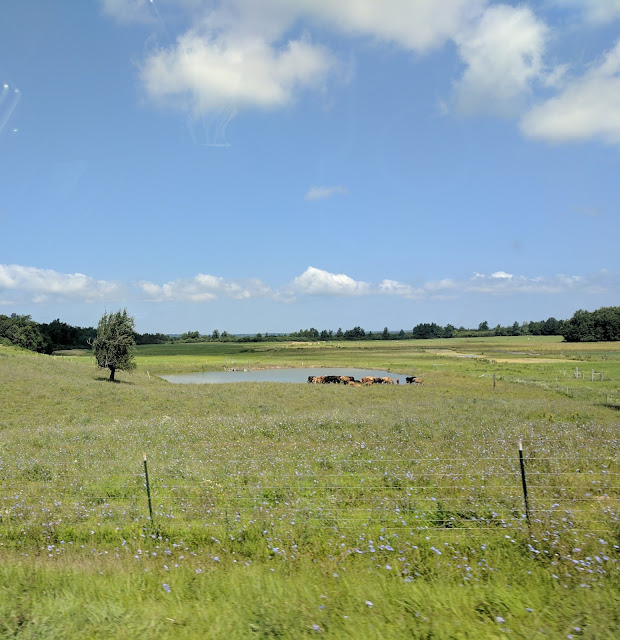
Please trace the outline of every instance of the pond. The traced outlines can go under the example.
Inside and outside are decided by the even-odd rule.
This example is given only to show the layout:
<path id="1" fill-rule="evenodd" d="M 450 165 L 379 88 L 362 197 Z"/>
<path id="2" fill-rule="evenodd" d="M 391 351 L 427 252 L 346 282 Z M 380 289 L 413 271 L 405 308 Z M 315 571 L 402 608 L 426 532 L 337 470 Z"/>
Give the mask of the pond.
<path id="1" fill-rule="evenodd" d="M 335 375 L 340 376 L 344 375 L 353 376 L 358 380 L 366 376 L 384 377 L 388 376 L 405 385 L 405 374 L 396 374 L 383 370 L 347 368 L 283 368 L 281 369 L 261 369 L 242 371 L 201 372 L 185 374 L 161 375 L 161 378 L 176 384 L 218 384 L 225 383 L 258 382 L 306 383 L 309 376 Z"/>

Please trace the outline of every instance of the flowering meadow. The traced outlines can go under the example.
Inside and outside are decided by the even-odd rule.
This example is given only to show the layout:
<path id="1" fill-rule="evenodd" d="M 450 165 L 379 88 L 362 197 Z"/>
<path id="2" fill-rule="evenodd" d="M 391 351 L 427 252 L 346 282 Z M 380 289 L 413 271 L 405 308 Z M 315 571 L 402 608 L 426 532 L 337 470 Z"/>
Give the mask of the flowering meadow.
<path id="1" fill-rule="evenodd" d="M 111 385 L 87 356 L 49 357 L 0 346 L 0 637 L 41 638 L 294 638 L 322 636 L 337 638 L 535 638 L 611 638 L 620 637 L 620 514 L 619 413 L 620 347 L 610 344 L 590 350 L 541 340 L 533 348 L 498 338 L 483 344 L 463 343 L 456 348 L 473 357 L 458 358 L 429 341 L 326 348 L 321 345 L 263 346 L 251 353 L 194 353 L 138 352 L 139 369 Z M 361 387 L 266 383 L 173 386 L 156 377 L 159 372 L 189 369 L 193 356 L 196 369 L 223 367 L 244 357 L 255 366 L 380 366 L 399 373 L 423 375 L 425 384 Z M 575 368 L 606 373 L 602 382 L 575 376 Z M 528 503 L 526 510 L 518 447 L 522 441 Z M 145 475 L 145 455 L 149 474 L 150 510 Z"/>

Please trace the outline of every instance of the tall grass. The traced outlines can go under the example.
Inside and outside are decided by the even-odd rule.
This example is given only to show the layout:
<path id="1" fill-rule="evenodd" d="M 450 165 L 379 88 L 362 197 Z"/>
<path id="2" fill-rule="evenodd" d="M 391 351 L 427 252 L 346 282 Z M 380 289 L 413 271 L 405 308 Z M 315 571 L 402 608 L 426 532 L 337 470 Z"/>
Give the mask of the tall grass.
<path id="1" fill-rule="evenodd" d="M 405 371 L 424 369 L 425 386 L 354 388 L 288 384 L 170 385 L 156 378 L 158 359 L 184 359 L 181 368 L 212 353 L 140 355 L 140 370 L 111 385 L 86 359 L 33 356 L 0 346 L 0 637 L 169 637 L 294 638 L 321 635 L 346 638 L 483 637 L 618 637 L 618 586 L 620 469 L 618 463 L 618 412 L 594 391 L 599 384 L 573 379 L 567 363 L 500 363 L 409 351 L 391 343 L 370 348 L 345 345 L 329 364 L 378 366 Z M 516 445 L 523 438 L 532 509 L 531 530 L 525 521 Z M 301 363 L 301 353 L 273 346 L 274 351 L 253 351 L 254 360 L 264 365 Z M 606 395 L 617 394 L 616 353 L 610 349 L 589 362 L 608 371 Z M 147 452 L 155 518 L 149 520 L 141 454 Z M 325 346 L 304 347 L 303 360 L 326 360 Z M 569 394 L 552 386 L 562 367 Z M 557 343 L 538 343 L 552 353 Z M 489 373 L 495 372 L 499 382 L 494 390 Z M 506 343 L 489 344 L 497 354 Z"/>

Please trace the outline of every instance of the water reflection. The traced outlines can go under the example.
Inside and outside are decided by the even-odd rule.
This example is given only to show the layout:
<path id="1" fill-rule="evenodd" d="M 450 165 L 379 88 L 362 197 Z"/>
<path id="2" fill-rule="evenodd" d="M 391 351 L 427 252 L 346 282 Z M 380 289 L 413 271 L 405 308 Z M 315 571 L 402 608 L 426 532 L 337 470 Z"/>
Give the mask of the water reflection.
<path id="1" fill-rule="evenodd" d="M 159 376 L 172 383 L 179 384 L 212 384 L 250 382 L 272 382 L 295 383 L 306 383 L 309 376 L 315 376 L 330 375 L 341 376 L 345 375 L 352 376 L 358 380 L 366 376 L 384 377 L 388 376 L 394 379 L 395 385 L 398 380 L 401 384 L 405 384 L 405 375 L 392 373 L 385 370 L 347 368 L 284 368 L 282 369 L 262 369 L 242 371 L 201 372 L 187 374 L 165 375 Z"/>

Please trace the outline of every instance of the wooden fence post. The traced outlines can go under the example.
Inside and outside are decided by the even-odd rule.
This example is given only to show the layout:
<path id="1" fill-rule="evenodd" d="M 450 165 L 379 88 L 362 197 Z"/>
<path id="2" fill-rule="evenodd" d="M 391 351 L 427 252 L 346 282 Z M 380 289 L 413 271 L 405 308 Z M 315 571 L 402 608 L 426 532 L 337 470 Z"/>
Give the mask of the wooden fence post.
<path id="1" fill-rule="evenodd" d="M 151 497 L 149 480 L 147 462 L 147 457 L 144 453 L 144 468 L 146 484 L 146 488 L 148 501 L 149 513 L 151 524 L 153 524 L 153 515 Z"/>
<path id="2" fill-rule="evenodd" d="M 526 518 L 528 525 L 528 529 L 530 526 L 529 503 L 528 496 L 524 463 L 523 455 L 522 440 L 519 440 L 518 446 L 519 454 L 520 467 L 525 507 L 526 514 Z"/>

